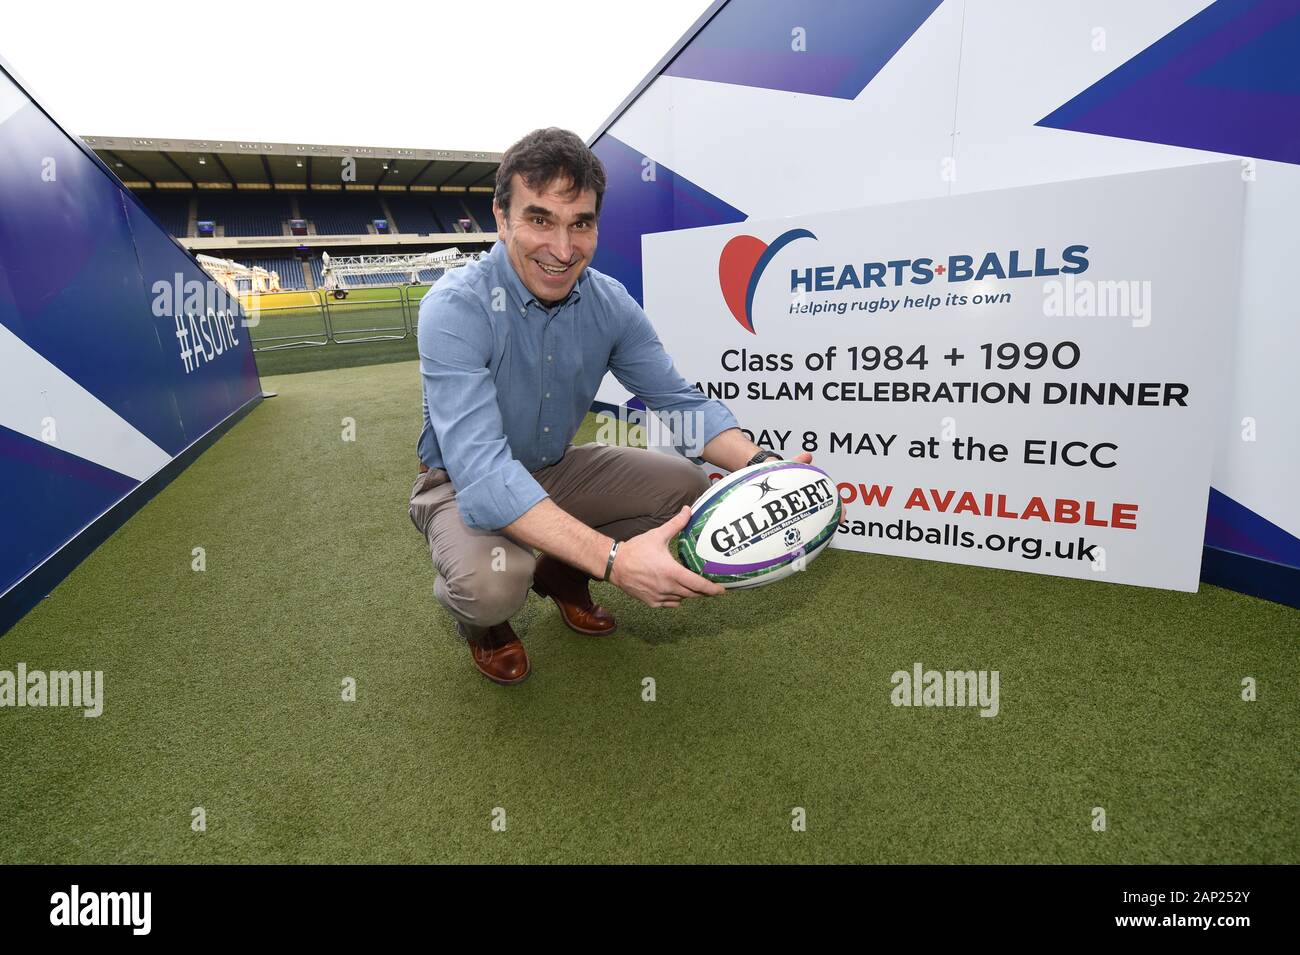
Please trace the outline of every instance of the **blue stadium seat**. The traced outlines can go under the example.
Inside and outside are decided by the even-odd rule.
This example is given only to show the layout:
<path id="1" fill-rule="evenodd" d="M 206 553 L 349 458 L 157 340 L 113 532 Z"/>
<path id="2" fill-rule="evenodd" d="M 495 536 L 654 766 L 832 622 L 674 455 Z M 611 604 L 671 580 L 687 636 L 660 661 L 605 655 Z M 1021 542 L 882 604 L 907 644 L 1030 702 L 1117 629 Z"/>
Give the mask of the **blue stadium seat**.
<path id="1" fill-rule="evenodd" d="M 238 260 L 241 264 L 251 267 L 260 267 L 278 273 L 282 290 L 300 290 L 308 288 L 304 276 L 301 261 L 292 257 L 276 257 L 274 258 L 242 258 Z"/>
<path id="2" fill-rule="evenodd" d="M 417 193 L 408 195 L 394 194 L 386 196 L 386 201 L 395 221 L 396 228 L 402 233 L 413 234 L 427 234 L 438 233 L 443 231 L 430 209 L 428 197 Z"/>
<path id="3" fill-rule="evenodd" d="M 171 193 L 147 190 L 134 193 L 171 235 L 177 237 L 185 237 L 187 233 L 188 211 L 191 192 Z"/>
<path id="4" fill-rule="evenodd" d="M 225 236 L 277 236 L 283 234 L 283 223 L 290 215 L 289 200 L 282 194 L 251 191 L 245 194 L 205 192 L 198 196 L 198 220 L 213 220 L 223 227 Z"/>
<path id="5" fill-rule="evenodd" d="M 318 235 L 329 235 L 367 234 L 374 219 L 384 218 L 377 194 L 366 194 L 349 193 L 339 194 L 314 192 L 303 194 L 300 199 L 300 210 L 303 217 L 314 223 Z"/>
<path id="6" fill-rule="evenodd" d="M 496 232 L 495 218 L 492 209 L 492 199 L 485 194 L 477 193 L 466 194 L 464 200 L 466 206 L 479 227 L 478 231 L 487 232 Z"/>
<path id="7" fill-rule="evenodd" d="M 438 193 L 431 195 L 433 211 L 442 226 L 441 232 L 459 232 L 458 220 L 467 216 L 459 195 Z"/>

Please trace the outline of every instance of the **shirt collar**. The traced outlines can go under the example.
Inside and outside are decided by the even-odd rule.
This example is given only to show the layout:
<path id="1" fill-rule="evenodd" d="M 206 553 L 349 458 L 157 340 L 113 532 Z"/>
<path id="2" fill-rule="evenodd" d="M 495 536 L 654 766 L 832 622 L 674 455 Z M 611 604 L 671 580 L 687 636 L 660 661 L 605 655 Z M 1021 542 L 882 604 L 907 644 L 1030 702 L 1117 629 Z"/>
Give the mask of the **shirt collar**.
<path id="1" fill-rule="evenodd" d="M 517 273 L 509 257 L 506 245 L 502 240 L 498 240 L 493 246 L 489 254 L 490 259 L 496 272 L 498 282 L 503 282 L 520 313 L 526 313 L 527 307 L 530 303 L 537 302 L 539 308 L 546 309 L 527 288 Z M 582 290 L 588 280 L 588 269 L 585 269 L 567 298 L 556 306 L 578 301 L 581 297 Z"/>

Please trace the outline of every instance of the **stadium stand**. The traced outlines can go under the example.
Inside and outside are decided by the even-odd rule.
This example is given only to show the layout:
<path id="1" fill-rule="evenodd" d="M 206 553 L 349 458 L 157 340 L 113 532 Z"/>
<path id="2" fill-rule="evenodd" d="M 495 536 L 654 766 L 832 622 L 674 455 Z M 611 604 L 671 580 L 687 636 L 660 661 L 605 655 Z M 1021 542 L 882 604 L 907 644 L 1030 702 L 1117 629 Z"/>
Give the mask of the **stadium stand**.
<path id="1" fill-rule="evenodd" d="M 359 286 L 388 286 L 405 284 L 408 279 L 408 274 L 400 272 L 381 272 L 364 275 L 347 276 L 346 283 L 349 287 Z"/>
<path id="2" fill-rule="evenodd" d="M 323 276 L 323 267 L 321 261 L 318 257 L 312 257 L 308 262 L 310 269 L 310 276 L 307 276 L 308 282 L 308 288 L 314 289 L 322 287 L 324 283 Z"/>
<path id="3" fill-rule="evenodd" d="M 287 288 L 304 289 L 308 288 L 304 273 L 302 260 L 289 258 L 280 260 L 284 265 L 284 269 L 276 269 L 281 277 L 281 288 Z"/>
<path id="4" fill-rule="evenodd" d="M 492 199 L 485 193 L 470 193 L 463 196 L 465 205 L 478 226 L 478 231 L 487 232 L 496 232 L 495 218 L 492 209 Z"/>
<path id="5" fill-rule="evenodd" d="M 168 193 L 153 191 L 142 191 L 136 195 L 173 237 L 183 237 L 187 236 L 188 211 L 191 193 Z"/>
<path id="6" fill-rule="evenodd" d="M 220 226 L 224 226 L 224 235 L 229 236 L 276 236 L 283 234 L 283 223 L 290 215 L 290 206 L 286 195 L 264 192 L 252 192 L 245 194 L 229 194 L 214 192 L 202 192 L 198 198 L 198 220 L 214 220 Z"/>
<path id="7" fill-rule="evenodd" d="M 444 231 L 431 211 L 428 196 L 419 194 L 404 195 L 398 194 L 388 194 L 385 198 L 398 230 L 402 233 L 411 234 L 430 234 Z"/>
<path id="8" fill-rule="evenodd" d="M 304 275 L 302 262 L 296 258 L 288 257 L 278 257 L 274 258 L 242 258 L 238 260 L 241 264 L 251 267 L 260 267 L 278 273 L 280 280 L 280 286 L 282 290 L 300 290 L 308 288 Z"/>
<path id="9" fill-rule="evenodd" d="M 372 221 L 384 217 L 377 194 L 329 194 L 313 192 L 303 194 L 300 199 L 300 210 L 303 217 L 314 223 L 318 235 L 369 234 Z"/>
<path id="10" fill-rule="evenodd" d="M 434 213 L 442 226 L 442 232 L 462 232 L 457 221 L 467 215 L 459 195 L 438 193 L 432 195 L 432 206 Z"/>

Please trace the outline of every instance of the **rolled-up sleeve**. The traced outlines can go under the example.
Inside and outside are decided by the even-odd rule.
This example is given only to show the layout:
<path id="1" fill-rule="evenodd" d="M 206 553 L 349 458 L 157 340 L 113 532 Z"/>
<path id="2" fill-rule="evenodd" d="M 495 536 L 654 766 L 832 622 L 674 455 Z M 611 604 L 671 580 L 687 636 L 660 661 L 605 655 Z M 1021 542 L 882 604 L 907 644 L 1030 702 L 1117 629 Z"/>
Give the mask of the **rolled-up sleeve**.
<path id="1" fill-rule="evenodd" d="M 734 415 L 722 402 L 707 398 L 678 372 L 644 311 L 620 285 L 619 306 L 623 330 L 610 355 L 609 368 L 619 382 L 654 412 L 675 412 L 698 415 L 696 434 L 686 435 L 678 428 L 673 428 L 674 446 L 683 456 L 696 457 L 705 445 L 723 431 L 740 426 Z M 683 445 L 686 437 L 692 437 L 697 448 L 689 449 Z"/>
<path id="2" fill-rule="evenodd" d="M 495 386 L 489 368 L 492 351 L 492 331 L 479 305 L 451 291 L 435 291 L 424 298 L 419 309 L 418 342 L 423 390 L 430 421 L 454 489 L 460 514 L 468 526 L 484 530 L 497 530 L 512 523 L 548 495 L 529 471 L 513 457 L 505 434 Z"/>

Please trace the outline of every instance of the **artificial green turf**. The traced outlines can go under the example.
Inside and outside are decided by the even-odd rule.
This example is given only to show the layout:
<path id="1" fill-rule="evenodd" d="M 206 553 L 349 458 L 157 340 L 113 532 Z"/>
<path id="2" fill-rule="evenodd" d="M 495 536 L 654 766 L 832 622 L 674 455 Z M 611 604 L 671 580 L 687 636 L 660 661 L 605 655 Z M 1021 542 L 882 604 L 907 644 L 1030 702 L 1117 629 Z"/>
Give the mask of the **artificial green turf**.
<path id="1" fill-rule="evenodd" d="M 301 346 L 270 351 L 261 351 L 256 354 L 257 367 L 264 381 L 274 376 L 396 362 L 409 362 L 418 360 L 418 346 L 413 334 L 403 339 L 342 344 L 332 343 L 322 346 Z"/>
<path id="2" fill-rule="evenodd" d="M 1192 595 L 830 550 L 805 572 L 773 586 L 654 612 L 605 584 L 594 588 L 621 623 L 613 637 L 583 638 L 564 629 L 553 606 L 533 596 L 516 621 L 536 671 L 522 686 L 501 689 L 478 675 L 433 596 L 429 554 L 406 514 L 420 411 L 416 364 L 402 363 L 266 379 L 281 396 L 264 402 L 133 518 L 0 642 L 0 669 L 103 669 L 106 709 L 98 720 L 60 709 L 0 709 L 0 862 L 473 861 L 1297 862 L 1298 611 L 1208 586 Z M 892 707 L 890 674 L 918 662 L 939 669 L 998 669 L 1001 713 Z M 1242 677 L 1258 679 L 1258 701 L 1240 700 Z M 1092 807 L 1106 808 L 1108 831 L 1091 831 Z M 191 809 L 206 809 L 208 831 L 191 832 Z M 790 830 L 794 806 L 807 809 L 807 832 Z M 357 679 L 357 702 L 339 699 L 344 677 Z M 641 701 L 642 678 L 657 680 L 657 702 Z M 206 548 L 207 571 L 191 571 L 192 548 Z M 341 441 L 342 418 L 356 419 L 356 443 Z M 506 809 L 506 832 L 491 830 L 493 807 Z"/>

